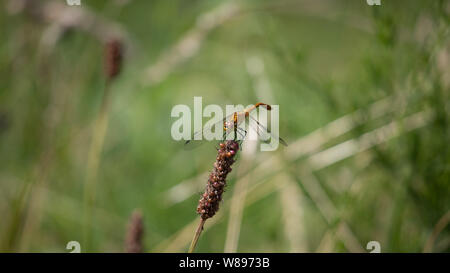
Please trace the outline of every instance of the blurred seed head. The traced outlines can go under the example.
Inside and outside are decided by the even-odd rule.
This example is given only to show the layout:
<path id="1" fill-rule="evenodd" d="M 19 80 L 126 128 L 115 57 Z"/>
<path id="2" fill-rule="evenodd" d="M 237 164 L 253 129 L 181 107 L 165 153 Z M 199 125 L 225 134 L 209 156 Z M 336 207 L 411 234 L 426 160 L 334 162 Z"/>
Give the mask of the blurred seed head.
<path id="1" fill-rule="evenodd" d="M 125 243 L 125 252 L 130 253 L 139 253 L 143 252 L 143 244 L 142 242 L 144 230 L 142 213 L 138 210 L 135 210 L 132 214 L 129 221 L 128 226 Z"/>
<path id="2" fill-rule="evenodd" d="M 111 39 L 106 43 L 105 50 L 105 73 L 109 81 L 113 79 L 120 73 L 122 64 L 123 56 L 123 45 L 121 41 L 117 39 Z"/>

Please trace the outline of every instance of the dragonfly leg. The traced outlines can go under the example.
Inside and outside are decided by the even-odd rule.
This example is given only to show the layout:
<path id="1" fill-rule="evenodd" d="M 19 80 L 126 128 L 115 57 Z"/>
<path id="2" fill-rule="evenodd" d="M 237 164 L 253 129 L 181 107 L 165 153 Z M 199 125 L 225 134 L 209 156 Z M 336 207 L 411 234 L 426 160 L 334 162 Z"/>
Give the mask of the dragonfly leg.
<path id="1" fill-rule="evenodd" d="M 236 129 L 240 130 L 236 132 L 241 136 L 241 139 L 237 141 L 239 143 L 240 147 L 241 150 L 242 146 L 243 145 L 241 145 L 245 138 L 247 134 L 247 131 L 245 129 L 237 127 L 239 128 Z M 242 134 L 243 131 L 243 136 Z"/>
<path id="2" fill-rule="evenodd" d="M 247 131 L 244 129 L 239 127 L 236 129 L 239 129 L 241 133 L 242 131 L 244 133 L 244 137 L 242 138 L 245 138 L 247 134 Z"/>

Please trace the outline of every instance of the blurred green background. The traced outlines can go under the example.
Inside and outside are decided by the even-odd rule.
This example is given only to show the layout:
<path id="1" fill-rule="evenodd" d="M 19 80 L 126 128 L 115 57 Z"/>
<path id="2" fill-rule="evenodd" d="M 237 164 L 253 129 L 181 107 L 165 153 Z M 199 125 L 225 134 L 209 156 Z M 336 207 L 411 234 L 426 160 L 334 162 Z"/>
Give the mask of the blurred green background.
<path id="1" fill-rule="evenodd" d="M 0 251 L 65 252 L 68 241 L 80 241 L 82 252 L 123 252 L 128 220 L 133 210 L 140 209 L 144 220 L 144 249 L 149 252 L 186 252 L 199 220 L 195 210 L 216 155 L 215 142 L 188 151 L 171 137 L 171 108 L 177 104 L 193 105 L 193 96 L 202 96 L 204 105 L 251 104 L 259 101 L 280 105 L 280 135 L 290 144 L 273 152 L 260 152 L 245 144 L 229 177 L 227 191 L 218 214 L 207 222 L 196 252 L 365 252 L 368 241 L 379 241 L 382 252 L 450 252 L 450 94 L 450 5 L 449 1 L 381 1 L 381 6 L 370 6 L 363 0 L 343 1 L 320 0 L 240 1 L 194 0 L 151 1 L 137 0 L 93 1 L 81 0 L 81 6 L 69 6 L 63 1 L 3 0 L 0 9 L 0 205 Z M 98 129 L 96 123 L 104 91 L 104 43 L 111 37 L 123 38 L 125 49 L 122 72 L 111 86 L 107 113 L 108 126 L 93 181 L 88 178 L 92 137 Z"/>

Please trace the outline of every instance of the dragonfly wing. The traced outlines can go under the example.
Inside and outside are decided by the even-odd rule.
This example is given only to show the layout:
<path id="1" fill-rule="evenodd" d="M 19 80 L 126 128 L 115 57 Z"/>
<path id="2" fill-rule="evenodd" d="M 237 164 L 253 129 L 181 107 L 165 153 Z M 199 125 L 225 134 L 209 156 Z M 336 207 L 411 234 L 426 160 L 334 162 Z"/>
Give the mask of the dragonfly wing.
<path id="1" fill-rule="evenodd" d="M 184 150 L 192 150 L 198 147 L 204 143 L 205 143 L 205 141 L 199 140 L 194 140 L 196 136 L 201 135 L 202 131 L 203 130 L 200 130 L 196 132 L 191 136 L 191 139 L 185 141 L 184 145 Z"/>
<path id="2" fill-rule="evenodd" d="M 224 122 L 231 119 L 233 115 L 234 114 L 230 114 L 230 115 L 224 118 L 219 121 L 209 125 L 193 133 L 190 139 L 185 141 L 185 149 L 190 150 L 197 147 L 201 145 L 202 143 L 207 142 L 203 137 L 201 137 L 205 131 L 212 131 L 212 128 L 220 128 L 224 126 Z M 225 132 L 222 138 L 223 139 L 225 139 L 226 135 L 227 135 L 231 132 Z M 200 140 L 196 140 L 195 138 L 201 138 Z"/>
<path id="3" fill-rule="evenodd" d="M 186 140 L 185 145 L 190 143 L 195 140 L 195 138 L 201 135 L 202 135 L 203 130 L 199 130 L 195 132 L 194 133 L 189 140 Z"/>
<path id="4" fill-rule="evenodd" d="M 253 129 L 258 135 L 259 136 L 261 141 L 266 143 L 270 143 L 270 138 L 274 139 L 278 139 L 281 144 L 285 146 L 289 146 L 288 145 L 282 138 L 278 136 L 273 133 L 263 125 L 260 122 L 250 115 L 249 116 L 250 120 L 251 119 L 249 123 L 249 127 Z"/>

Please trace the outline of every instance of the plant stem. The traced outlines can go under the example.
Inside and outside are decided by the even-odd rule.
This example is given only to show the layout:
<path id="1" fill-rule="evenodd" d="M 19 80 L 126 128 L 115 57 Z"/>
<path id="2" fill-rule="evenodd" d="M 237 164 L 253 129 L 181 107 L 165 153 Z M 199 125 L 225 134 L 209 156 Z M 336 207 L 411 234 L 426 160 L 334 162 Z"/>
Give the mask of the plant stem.
<path id="1" fill-rule="evenodd" d="M 94 125 L 94 130 L 87 162 L 87 171 L 84 189 L 84 230 L 83 234 L 84 248 L 89 250 L 91 238 L 90 230 L 92 218 L 92 212 L 94 204 L 97 180 L 97 176 L 101 153 L 108 125 L 108 117 L 110 101 L 109 97 L 110 95 L 110 80 L 107 80 L 105 86 L 104 93 L 102 98 L 101 107 Z"/>
<path id="2" fill-rule="evenodd" d="M 200 235 L 203 230 L 204 222 L 205 224 L 206 219 L 201 218 L 200 222 L 198 226 L 195 234 L 190 246 L 188 253 L 192 253 L 194 250 L 196 246 Z"/>

